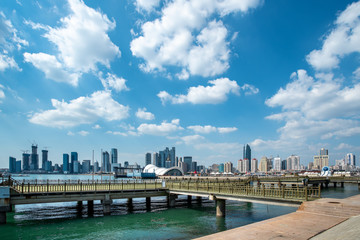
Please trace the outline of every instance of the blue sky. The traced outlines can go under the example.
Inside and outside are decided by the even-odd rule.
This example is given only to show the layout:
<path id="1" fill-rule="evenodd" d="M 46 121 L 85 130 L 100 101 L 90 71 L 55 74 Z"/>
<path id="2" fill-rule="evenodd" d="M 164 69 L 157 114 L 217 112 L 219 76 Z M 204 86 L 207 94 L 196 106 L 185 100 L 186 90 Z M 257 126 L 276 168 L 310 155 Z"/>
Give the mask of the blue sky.
<path id="1" fill-rule="evenodd" d="M 215 163 L 231 161 L 235 164 L 242 156 L 243 144 L 251 144 L 253 156 L 259 159 L 263 156 L 279 156 L 284 159 L 293 153 L 299 155 L 303 164 L 307 164 L 322 146 L 329 149 L 330 163 L 350 152 L 360 156 L 360 140 L 360 2 L 321 0 L 317 1 L 205 0 L 78 1 L 47 1 L 3 0 L 0 4 L 0 167 L 7 167 L 9 155 L 21 159 L 22 150 L 29 150 L 34 140 L 39 146 L 39 150 L 48 147 L 49 159 L 56 163 L 62 163 L 62 153 L 77 151 L 81 160 L 90 159 L 95 149 L 95 160 L 100 160 L 100 151 L 118 147 L 120 162 L 144 164 L 145 153 L 175 146 L 178 156 L 191 155 L 196 162 L 208 166 Z"/>

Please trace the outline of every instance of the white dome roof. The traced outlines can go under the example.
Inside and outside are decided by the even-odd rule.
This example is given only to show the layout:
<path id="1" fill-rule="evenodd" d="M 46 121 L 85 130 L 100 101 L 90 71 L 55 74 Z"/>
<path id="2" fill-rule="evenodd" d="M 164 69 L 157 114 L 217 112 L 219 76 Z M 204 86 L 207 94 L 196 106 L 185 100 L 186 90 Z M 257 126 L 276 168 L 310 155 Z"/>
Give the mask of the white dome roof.
<path id="1" fill-rule="evenodd" d="M 161 168 L 156 166 L 152 164 L 150 164 L 146 166 L 143 171 L 145 173 L 154 173 L 158 176 L 162 176 L 165 175 L 172 170 L 176 170 L 180 171 L 183 176 L 184 174 L 181 168 L 176 167 L 168 168 Z"/>

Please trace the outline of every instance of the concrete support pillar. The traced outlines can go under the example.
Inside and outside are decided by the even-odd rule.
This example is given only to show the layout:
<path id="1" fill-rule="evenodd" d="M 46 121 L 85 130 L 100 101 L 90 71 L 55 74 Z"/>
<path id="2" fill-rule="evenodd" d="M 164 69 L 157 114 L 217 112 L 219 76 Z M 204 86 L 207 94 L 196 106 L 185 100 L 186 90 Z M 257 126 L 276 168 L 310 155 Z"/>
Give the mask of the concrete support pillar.
<path id="1" fill-rule="evenodd" d="M 177 195 L 173 194 L 169 194 L 167 197 L 168 203 L 168 207 L 172 208 L 175 207 L 176 201 L 176 199 Z"/>
<path id="2" fill-rule="evenodd" d="M 341 187 L 344 188 L 344 182 L 341 182 Z"/>
<path id="3" fill-rule="evenodd" d="M 132 198 L 128 198 L 127 203 L 128 210 L 130 213 L 133 212 L 133 199 Z"/>
<path id="4" fill-rule="evenodd" d="M 78 201 L 77 204 L 76 208 L 77 210 L 77 216 L 80 217 L 82 216 L 82 211 L 83 205 L 82 201 Z"/>
<path id="5" fill-rule="evenodd" d="M 110 195 L 106 194 L 108 195 L 105 195 L 105 199 L 103 200 L 102 201 L 103 207 L 103 211 L 104 215 L 110 215 L 111 211 L 112 198 L 111 200 Z"/>
<path id="6" fill-rule="evenodd" d="M 82 209 L 83 205 L 83 202 L 81 201 L 77 201 L 77 207 L 78 209 Z"/>
<path id="7" fill-rule="evenodd" d="M 330 183 L 326 182 L 325 184 L 325 188 L 328 188 L 328 184 Z"/>
<path id="8" fill-rule="evenodd" d="M 0 212 L 0 224 L 6 224 L 6 212 Z"/>
<path id="9" fill-rule="evenodd" d="M 197 203 L 200 204 L 202 203 L 202 197 L 201 196 L 197 196 L 196 199 Z"/>
<path id="10" fill-rule="evenodd" d="M 190 195 L 188 195 L 187 198 L 187 202 L 190 206 L 192 201 L 192 196 Z"/>
<path id="11" fill-rule="evenodd" d="M 150 197 L 146 197 L 146 209 L 149 210 L 151 209 L 151 198 Z"/>
<path id="12" fill-rule="evenodd" d="M 360 190 L 360 183 L 358 183 L 358 190 Z"/>
<path id="13" fill-rule="evenodd" d="M 216 216 L 219 217 L 225 217 L 226 205 L 226 201 L 222 199 L 216 199 Z"/>
<path id="14" fill-rule="evenodd" d="M 334 182 L 334 188 L 338 187 L 337 186 L 337 182 Z"/>
<path id="15" fill-rule="evenodd" d="M 88 211 L 88 216 L 93 216 L 94 210 L 94 201 L 93 200 L 89 200 L 87 205 Z"/>

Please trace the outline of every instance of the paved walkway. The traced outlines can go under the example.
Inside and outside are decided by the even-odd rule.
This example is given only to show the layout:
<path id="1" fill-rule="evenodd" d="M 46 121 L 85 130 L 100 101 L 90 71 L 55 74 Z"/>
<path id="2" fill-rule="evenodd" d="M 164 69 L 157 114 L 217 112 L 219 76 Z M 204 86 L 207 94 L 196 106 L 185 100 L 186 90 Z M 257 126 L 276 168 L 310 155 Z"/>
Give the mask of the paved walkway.
<path id="1" fill-rule="evenodd" d="M 356 229 L 357 234 L 352 232 L 347 235 L 347 229 L 357 228 L 360 226 L 360 194 L 355 196 L 344 199 L 340 199 L 326 198 L 303 203 L 296 212 L 274 218 L 218 233 L 198 238 L 202 240 L 222 239 L 226 240 L 237 239 L 294 239 L 298 240 L 309 239 L 315 236 L 314 240 L 331 239 L 337 239 L 331 232 L 336 232 L 340 239 L 357 239 L 349 236 L 354 236 L 359 237 L 360 229 Z M 359 217 L 350 218 L 354 216 L 359 216 Z"/>

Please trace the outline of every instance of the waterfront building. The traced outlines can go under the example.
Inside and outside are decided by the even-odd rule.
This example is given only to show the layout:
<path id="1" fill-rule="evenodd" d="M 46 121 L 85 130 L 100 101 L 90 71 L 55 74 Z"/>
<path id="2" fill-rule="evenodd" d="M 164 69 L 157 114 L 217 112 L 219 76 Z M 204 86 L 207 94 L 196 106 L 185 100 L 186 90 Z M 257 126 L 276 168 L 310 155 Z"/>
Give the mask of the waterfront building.
<path id="1" fill-rule="evenodd" d="M 48 150 L 42 150 L 42 168 L 44 171 L 46 167 L 46 163 L 48 160 Z"/>
<path id="2" fill-rule="evenodd" d="M 76 152 L 71 152 L 71 156 L 70 171 L 72 173 L 74 173 L 74 162 L 77 161 L 78 161 L 78 153 Z"/>
<path id="3" fill-rule="evenodd" d="M 15 173 L 16 171 L 16 158 L 10 156 L 9 159 L 9 172 L 11 173 Z"/>
<path id="4" fill-rule="evenodd" d="M 22 155 L 23 171 L 27 171 L 30 170 L 30 154 L 26 153 L 23 153 Z"/>
<path id="5" fill-rule="evenodd" d="M 251 164 L 249 159 L 245 158 L 243 161 L 243 172 L 246 173 L 250 172 L 251 168 L 250 164 Z"/>
<path id="6" fill-rule="evenodd" d="M 183 162 L 183 158 L 181 157 L 180 157 L 178 162 L 178 166 L 180 166 L 180 162 Z"/>
<path id="7" fill-rule="evenodd" d="M 82 165 L 82 173 L 90 173 L 91 171 L 91 161 L 89 160 L 83 160 Z"/>
<path id="8" fill-rule="evenodd" d="M 30 170 L 38 170 L 39 168 L 39 157 L 37 153 L 37 147 L 39 147 L 35 144 L 33 144 L 32 147 L 31 159 L 30 164 Z"/>
<path id="9" fill-rule="evenodd" d="M 219 165 L 217 164 L 212 164 L 211 167 L 210 166 L 212 172 L 219 172 Z"/>
<path id="10" fill-rule="evenodd" d="M 111 161 L 112 165 L 114 163 L 118 163 L 118 152 L 116 148 L 112 148 L 111 151 Z"/>
<path id="11" fill-rule="evenodd" d="M 273 165 L 274 163 L 273 168 L 275 171 L 281 171 L 281 162 L 282 164 L 281 159 L 280 157 L 275 157 L 274 160 Z"/>
<path id="12" fill-rule="evenodd" d="M 241 173 L 242 172 L 243 164 L 243 160 L 241 159 L 239 159 L 237 163 L 237 171 Z"/>
<path id="13" fill-rule="evenodd" d="M 196 161 L 192 161 L 191 166 L 191 172 L 193 172 L 197 171 L 197 162 Z"/>
<path id="14" fill-rule="evenodd" d="M 311 169 L 313 169 L 313 162 L 309 162 L 308 167 L 309 171 Z"/>
<path id="15" fill-rule="evenodd" d="M 17 160 L 16 163 L 16 173 L 20 173 L 21 171 L 21 160 Z"/>
<path id="16" fill-rule="evenodd" d="M 243 151 L 243 157 L 244 161 L 246 159 L 248 159 L 249 163 L 247 170 L 246 168 L 245 170 L 246 172 L 250 172 L 251 170 L 251 162 L 250 162 L 252 158 L 251 157 L 251 149 L 249 145 L 247 143 L 245 146 L 244 144 Z"/>
<path id="17" fill-rule="evenodd" d="M 356 166 L 355 155 L 352 153 L 347 153 L 345 159 L 346 159 L 346 163 L 351 166 L 354 167 Z"/>
<path id="18" fill-rule="evenodd" d="M 175 166 L 177 167 L 178 166 L 179 158 L 177 157 L 175 157 Z"/>
<path id="19" fill-rule="evenodd" d="M 45 169 L 44 170 L 48 172 L 52 172 L 52 161 L 47 160 L 45 163 Z"/>
<path id="20" fill-rule="evenodd" d="M 292 155 L 287 158 L 287 166 L 288 164 L 287 170 L 300 170 L 300 157 L 296 155 Z"/>
<path id="21" fill-rule="evenodd" d="M 254 157 L 251 161 L 251 171 L 252 173 L 256 173 L 258 170 L 258 160 L 255 158 Z"/>
<path id="22" fill-rule="evenodd" d="M 64 153 L 63 156 L 63 173 L 70 173 L 69 158 L 69 154 Z"/>
<path id="23" fill-rule="evenodd" d="M 269 159 L 265 156 L 263 156 L 260 161 L 260 172 L 268 172 L 269 170 Z"/>
<path id="24" fill-rule="evenodd" d="M 226 162 L 224 165 L 224 172 L 227 173 L 232 173 L 233 172 L 232 168 L 233 170 L 233 166 L 232 162 Z"/>
<path id="25" fill-rule="evenodd" d="M 99 164 L 99 162 L 97 161 L 95 161 L 94 166 L 94 172 L 96 172 L 96 173 L 100 171 L 101 170 Z"/>
<path id="26" fill-rule="evenodd" d="M 170 157 L 168 154 L 165 164 L 165 168 L 170 168 L 171 166 L 171 162 Z"/>
<path id="27" fill-rule="evenodd" d="M 219 165 L 219 173 L 224 173 L 224 164 L 222 163 L 220 164 Z"/>
<path id="28" fill-rule="evenodd" d="M 108 152 L 106 151 L 104 152 L 102 152 L 102 172 L 108 172 L 106 173 L 110 172 L 111 165 L 110 164 L 110 156 Z"/>
<path id="29" fill-rule="evenodd" d="M 191 171 L 192 161 L 192 157 L 190 156 L 185 156 L 183 157 L 184 161 L 185 165 L 186 163 L 186 167 L 187 171 Z"/>
<path id="30" fill-rule="evenodd" d="M 291 158 L 288 157 L 286 160 L 286 170 L 289 171 L 292 169 L 292 163 Z"/>
<path id="31" fill-rule="evenodd" d="M 185 163 L 181 161 L 180 163 L 179 161 L 179 166 L 178 166 L 181 170 L 182 168 L 183 173 L 187 173 L 188 170 L 187 169 L 186 163 Z"/>
<path id="32" fill-rule="evenodd" d="M 145 156 L 145 166 L 149 164 L 151 164 L 151 153 L 146 153 Z"/>
<path id="33" fill-rule="evenodd" d="M 281 170 L 287 170 L 287 160 L 282 160 L 281 163 Z"/>
<path id="34" fill-rule="evenodd" d="M 80 173 L 79 163 L 76 159 L 76 161 L 74 161 L 73 166 L 73 173 L 78 174 L 76 173 Z"/>
<path id="35" fill-rule="evenodd" d="M 320 170 L 325 166 L 329 166 L 329 159 L 328 150 L 323 148 L 321 148 L 320 153 L 320 155 L 315 155 L 313 159 L 314 159 L 314 169 L 320 169 Z"/>

